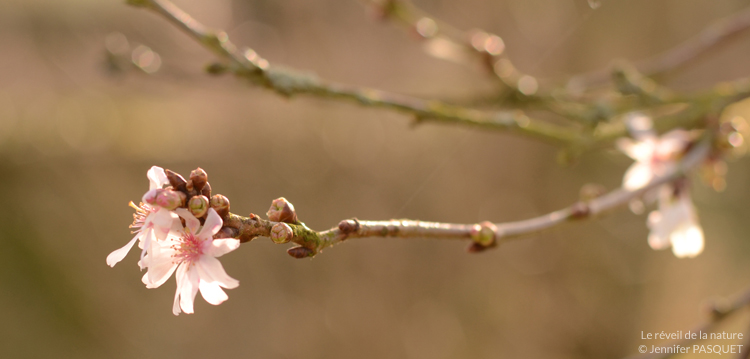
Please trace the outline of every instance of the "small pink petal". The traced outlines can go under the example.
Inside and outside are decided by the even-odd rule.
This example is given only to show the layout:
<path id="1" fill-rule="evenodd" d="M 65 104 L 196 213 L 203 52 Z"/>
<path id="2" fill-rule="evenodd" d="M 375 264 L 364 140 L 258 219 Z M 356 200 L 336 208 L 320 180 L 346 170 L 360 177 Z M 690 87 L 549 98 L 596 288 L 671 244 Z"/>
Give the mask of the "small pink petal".
<path id="1" fill-rule="evenodd" d="M 148 251 L 151 250 L 152 242 L 156 242 L 155 236 L 153 228 L 146 228 L 142 233 L 141 239 L 143 243 L 143 249 L 140 256 L 139 267 L 140 265 L 141 270 L 148 267 L 148 262 L 144 260 Z"/>
<path id="2" fill-rule="evenodd" d="M 183 278 L 180 290 L 180 306 L 183 312 L 190 314 L 194 313 L 194 300 L 196 295 L 197 295 L 200 278 L 197 272 L 191 267 L 189 265 Z"/>
<path id="3" fill-rule="evenodd" d="M 151 214 L 147 220 L 150 220 L 153 225 L 161 229 L 161 232 L 168 232 L 172 228 L 173 224 L 177 219 L 177 215 L 171 211 L 161 208 L 159 210 Z M 158 238 L 161 240 L 164 238 Z"/>
<path id="4" fill-rule="evenodd" d="M 175 296 L 173 304 L 173 314 L 178 316 L 181 312 L 180 305 L 180 295 L 186 272 L 186 266 L 181 264 L 177 268 L 175 276 L 177 285 Z"/>
<path id="5" fill-rule="evenodd" d="M 200 221 L 192 214 L 188 210 L 184 208 L 179 208 L 175 210 L 175 213 L 185 220 L 186 228 L 190 230 L 195 235 L 198 231 L 200 226 Z"/>
<path id="6" fill-rule="evenodd" d="M 222 239 L 215 239 L 206 246 L 207 254 L 213 257 L 219 257 L 236 249 L 240 247 L 240 242 L 238 239 L 228 238 L 224 238 Z"/>
<path id="7" fill-rule="evenodd" d="M 205 222 L 203 227 L 201 230 L 201 236 L 206 236 L 211 237 L 219 231 L 223 225 L 223 221 L 216 211 L 212 208 L 210 208 Z"/>
<path id="8" fill-rule="evenodd" d="M 129 241 L 126 245 L 121 248 L 114 251 L 109 254 L 106 259 L 106 263 L 111 267 L 112 267 L 123 259 L 131 249 L 140 235 L 139 233 Z"/>
<path id="9" fill-rule="evenodd" d="M 201 280 L 199 285 L 199 289 L 202 296 L 207 302 L 213 305 L 218 305 L 227 300 L 228 298 L 227 294 L 225 293 L 217 283 L 211 283 Z"/>
<path id="10" fill-rule="evenodd" d="M 148 266 L 148 279 L 147 288 L 156 288 L 162 285 L 172 274 L 178 265 L 174 263 L 172 255 L 176 252 L 170 248 L 162 248 L 158 251 L 153 251 L 147 256 L 151 257 Z M 156 248 L 161 246 L 158 245 L 153 247 Z"/>
<path id="11" fill-rule="evenodd" d="M 165 184 L 169 183 L 165 172 L 163 168 L 156 166 L 152 166 L 147 173 L 150 184 L 150 190 L 157 189 L 161 189 Z"/>
<path id="12" fill-rule="evenodd" d="M 240 282 L 228 276 L 225 271 L 219 260 L 210 256 L 204 255 L 199 260 L 194 263 L 196 267 L 201 275 L 200 277 L 209 282 L 214 282 L 225 288 L 231 289 L 236 288 Z"/>

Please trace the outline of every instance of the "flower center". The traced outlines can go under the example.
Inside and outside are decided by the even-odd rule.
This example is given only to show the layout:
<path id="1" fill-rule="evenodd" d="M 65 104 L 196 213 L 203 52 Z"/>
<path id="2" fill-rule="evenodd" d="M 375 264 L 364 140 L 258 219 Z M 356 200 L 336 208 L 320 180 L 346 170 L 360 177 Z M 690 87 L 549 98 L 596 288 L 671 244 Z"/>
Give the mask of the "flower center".
<path id="1" fill-rule="evenodd" d="M 176 251 L 173 256 L 175 259 L 175 263 L 181 263 L 186 262 L 191 265 L 196 260 L 203 254 L 201 246 L 203 241 L 194 235 L 190 230 L 186 228 L 179 242 L 171 247 Z"/>
<path id="2" fill-rule="evenodd" d="M 134 221 L 128 228 L 137 228 L 130 232 L 134 234 L 141 231 L 147 217 L 152 213 L 157 211 L 158 209 L 142 202 L 137 206 L 131 201 L 128 205 L 137 211 L 133 215 Z"/>

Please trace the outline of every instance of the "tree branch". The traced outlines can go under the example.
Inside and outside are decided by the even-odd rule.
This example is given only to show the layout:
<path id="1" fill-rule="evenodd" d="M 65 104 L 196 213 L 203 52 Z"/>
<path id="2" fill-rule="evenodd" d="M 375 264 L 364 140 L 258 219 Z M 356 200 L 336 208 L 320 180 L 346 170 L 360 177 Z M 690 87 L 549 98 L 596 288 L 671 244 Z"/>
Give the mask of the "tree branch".
<path id="1" fill-rule="evenodd" d="M 400 219 L 385 221 L 363 221 L 351 219 L 341 221 L 338 226 L 321 232 L 314 231 L 296 220 L 288 223 L 293 233 L 289 241 L 296 243 L 300 247 L 291 248 L 289 253 L 297 258 L 311 257 L 327 248 L 351 238 L 384 237 L 415 238 L 423 237 L 474 241 L 471 251 L 479 251 L 495 245 L 496 243 L 543 231 L 569 221 L 594 217 L 612 209 L 622 206 L 656 188 L 684 176 L 709 156 L 711 149 L 711 136 L 704 136 L 671 172 L 655 179 L 643 188 L 633 191 L 620 189 L 586 202 L 582 201 L 560 210 L 538 217 L 520 221 L 493 224 L 488 222 L 473 224 L 459 224 Z M 224 225 L 228 230 L 226 233 L 245 242 L 259 236 L 271 237 L 271 230 L 278 222 L 265 220 L 252 213 L 248 218 L 229 213 L 225 218 Z M 491 239 L 482 243 L 482 231 L 491 231 Z"/>
<path id="2" fill-rule="evenodd" d="M 695 36 L 675 47 L 661 54 L 649 59 L 635 63 L 635 67 L 646 76 L 653 77 L 664 75 L 671 72 L 675 72 L 695 63 L 709 53 L 736 38 L 750 28 L 750 6 L 737 13 L 719 20 L 704 29 Z M 580 86 L 589 87 L 599 85 L 611 79 L 611 70 L 605 69 L 573 77 L 569 82 Z"/>
<path id="3" fill-rule="evenodd" d="M 164 17 L 223 59 L 229 61 L 229 65 L 213 65 L 208 70 L 216 74 L 230 72 L 255 84 L 263 86 L 285 96 L 304 94 L 327 98 L 336 98 L 349 100 L 364 106 L 386 108 L 413 115 L 419 123 L 425 121 L 472 126 L 492 130 L 507 131 L 558 144 L 563 144 L 581 141 L 583 137 L 576 128 L 557 125 L 531 118 L 520 110 L 492 112 L 487 112 L 451 105 L 434 100 L 425 100 L 398 95 L 378 90 L 326 82 L 312 74 L 286 68 L 272 66 L 251 49 L 240 51 L 229 39 L 225 32 L 210 30 L 167 0 L 129 0 L 130 4 L 151 9 Z"/>

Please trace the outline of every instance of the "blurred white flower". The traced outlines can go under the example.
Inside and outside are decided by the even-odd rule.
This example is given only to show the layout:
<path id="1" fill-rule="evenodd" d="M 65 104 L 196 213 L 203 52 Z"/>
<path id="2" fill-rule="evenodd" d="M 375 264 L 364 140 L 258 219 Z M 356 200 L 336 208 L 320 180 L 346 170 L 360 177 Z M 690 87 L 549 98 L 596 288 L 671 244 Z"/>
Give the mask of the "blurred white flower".
<path id="1" fill-rule="evenodd" d="M 136 229 L 132 232 L 136 234 L 125 246 L 110 253 L 106 260 L 107 264 L 112 267 L 124 258 L 134 245 L 137 240 L 140 240 L 139 247 L 143 249 L 141 255 L 141 264 L 146 254 L 152 248 L 151 243 L 161 240 L 166 240 L 171 230 L 181 228 L 179 218 L 174 212 L 161 207 L 154 203 L 154 198 L 157 191 L 162 189 L 168 182 L 165 172 L 161 167 L 154 166 L 146 173 L 150 183 L 149 190 L 143 197 L 143 201 L 139 206 L 135 206 L 131 201 L 130 205 L 136 209 L 134 216 L 134 222 L 129 226 Z M 145 267 L 142 263 L 141 268 Z"/>
<path id="2" fill-rule="evenodd" d="M 631 131 L 635 140 L 624 138 L 618 140 L 617 145 L 620 150 L 636 161 L 626 172 L 623 179 L 623 188 L 630 190 L 636 190 L 648 184 L 653 178 L 661 175 L 674 168 L 676 161 L 684 152 L 690 142 L 690 136 L 687 131 L 680 129 L 673 130 L 659 137 L 652 129 L 651 120 L 644 116 L 637 116 L 629 119 Z"/>
<path id="3" fill-rule="evenodd" d="M 649 214 L 647 224 L 650 230 L 648 243 L 655 250 L 665 249 L 671 246 L 675 256 L 681 258 L 698 256 L 704 249 L 704 236 L 688 191 L 688 184 L 686 180 L 665 184 L 645 194 L 648 203 L 653 200 L 654 195 L 658 195 L 658 208 Z M 672 130 L 660 137 L 654 132 L 650 118 L 640 115 L 634 115 L 626 122 L 634 140 L 624 138 L 617 141 L 619 149 L 636 161 L 626 172 L 623 179 L 623 188 L 631 191 L 639 189 L 647 185 L 655 178 L 666 174 L 674 169 L 679 158 L 685 153 L 691 141 L 690 133 L 681 129 Z"/>
<path id="4" fill-rule="evenodd" d="M 704 235 L 688 192 L 677 187 L 665 186 L 661 189 L 658 210 L 653 211 L 649 214 L 647 224 L 650 230 L 648 242 L 653 249 L 659 250 L 667 248 L 671 245 L 674 255 L 679 258 L 690 257 L 695 257 L 703 251 L 704 245 Z"/>
<path id="5" fill-rule="evenodd" d="M 193 303 L 198 291 L 209 304 L 217 305 L 228 299 L 227 295 L 221 288 L 233 289 L 239 285 L 238 281 L 228 276 L 217 258 L 238 248 L 240 243 L 237 239 L 230 238 L 212 239 L 221 228 L 224 222 L 213 208 L 209 209 L 207 217 L 202 228 L 198 219 L 187 210 L 183 208 L 177 208 L 176 213 L 185 220 L 186 227 L 180 237 L 171 237 L 165 241 L 156 242 L 152 249 L 147 256 L 148 271 L 141 279 L 148 288 L 155 288 L 161 285 L 176 271 L 177 288 L 172 312 L 176 315 L 182 312 L 193 313 Z"/>

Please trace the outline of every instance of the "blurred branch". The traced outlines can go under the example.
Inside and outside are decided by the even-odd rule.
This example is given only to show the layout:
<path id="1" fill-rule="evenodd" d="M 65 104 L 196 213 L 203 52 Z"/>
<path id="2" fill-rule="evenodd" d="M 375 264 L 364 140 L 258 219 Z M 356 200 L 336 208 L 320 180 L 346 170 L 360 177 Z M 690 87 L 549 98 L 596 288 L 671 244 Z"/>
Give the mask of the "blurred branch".
<path id="1" fill-rule="evenodd" d="M 737 13 L 719 20 L 702 30 L 699 34 L 677 46 L 655 57 L 635 64 L 636 68 L 647 77 L 657 77 L 668 73 L 677 71 L 695 63 L 709 53 L 736 38 L 750 28 L 750 6 Z M 599 85 L 611 79 L 611 73 L 610 69 L 605 69 L 574 77 L 569 81 L 577 86 L 589 87 Z"/>
<path id="2" fill-rule="evenodd" d="M 516 102 L 517 106 L 529 108 L 538 107 L 578 123 L 565 125 L 532 118 L 520 109 L 501 111 L 485 111 L 449 104 L 435 100 L 424 100 L 373 89 L 327 82 L 312 74 L 272 65 L 251 49 L 241 50 L 231 42 L 225 32 L 210 30 L 167 0 L 128 0 L 129 4 L 154 10 L 219 56 L 225 63 L 210 65 L 207 70 L 215 74 L 230 73 L 287 97 L 297 94 L 305 94 L 325 98 L 352 101 L 364 106 L 389 109 L 414 116 L 415 123 L 432 122 L 470 126 L 484 129 L 510 132 L 564 146 L 571 153 L 580 153 L 586 149 L 610 146 L 615 138 L 628 135 L 619 115 L 635 111 L 648 111 L 654 118 L 657 128 L 664 130 L 679 127 L 706 127 L 705 116 L 750 94 L 750 83 L 745 79 L 719 85 L 714 89 L 703 93 L 683 95 L 659 85 L 639 72 L 635 67 L 622 66 L 614 70 L 613 78 L 619 92 L 586 97 L 575 96 L 563 89 L 553 91 L 554 96 L 535 97 L 536 102 Z M 498 71 L 498 65 L 513 67 L 509 60 L 503 57 L 496 61 L 495 57 L 502 55 L 502 41 L 499 37 L 478 31 L 464 45 L 473 48 L 474 53 L 489 54 L 493 71 Z M 433 30 L 425 30 L 424 19 L 435 22 L 425 16 L 415 20 L 421 12 L 412 8 L 416 15 L 404 10 L 402 0 L 388 0 L 389 11 L 398 15 L 410 24 L 416 21 L 417 31 L 428 33 Z M 458 29 L 448 31 L 458 41 L 464 37 Z M 670 107 L 681 103 L 687 110 L 673 112 Z M 517 90 L 526 93 L 519 79 Z M 536 83 L 533 78 L 516 73 L 523 78 Z M 577 97 L 577 101 L 567 101 L 567 97 Z M 668 116 L 664 122 L 660 116 Z M 735 29 L 742 26 L 728 26 Z"/>
<path id="3" fill-rule="evenodd" d="M 569 207 L 534 218 L 520 221 L 493 224 L 488 222 L 473 224 L 454 224 L 403 219 L 384 221 L 363 221 L 351 219 L 341 221 L 337 227 L 320 232 L 314 231 L 295 219 L 288 224 L 294 234 L 288 240 L 300 245 L 289 250 L 290 254 L 298 258 L 311 257 L 327 248 L 351 238 L 386 237 L 413 238 L 413 237 L 467 240 L 473 240 L 470 251 L 479 251 L 495 246 L 497 242 L 537 233 L 569 221 L 594 217 L 605 212 L 627 204 L 631 201 L 660 186 L 682 177 L 707 158 L 711 151 L 711 136 L 704 136 L 672 171 L 655 179 L 643 188 L 633 191 L 619 189 L 589 201 L 577 202 Z M 229 213 L 223 221 L 227 232 L 222 233 L 240 238 L 244 243 L 258 236 L 271 237 L 271 232 L 277 222 L 262 219 L 255 215 L 244 217 Z"/>
<path id="4" fill-rule="evenodd" d="M 346 99 L 364 106 L 386 108 L 413 115 L 418 122 L 426 121 L 473 126 L 493 130 L 508 131 L 559 144 L 577 142 L 583 137 L 577 129 L 532 119 L 520 110 L 510 111 L 486 112 L 447 104 L 433 100 L 423 100 L 372 89 L 325 82 L 314 75 L 285 68 L 272 66 L 251 49 L 240 51 L 229 39 L 225 32 L 210 30 L 167 0 L 129 0 L 130 4 L 150 9 L 160 14 L 220 57 L 229 61 L 229 65 L 213 65 L 208 70 L 216 74 L 229 72 L 272 90 L 282 95 L 308 94 L 320 97 Z"/>
<path id="5" fill-rule="evenodd" d="M 721 324 L 731 317 L 750 305 L 750 291 L 747 291 L 733 301 L 729 302 L 725 301 L 716 301 L 710 305 L 710 313 L 708 321 L 694 328 L 690 333 L 711 333 Z M 647 353 L 628 357 L 628 359 L 667 359 L 680 353 Z M 701 338 L 694 339 L 684 339 L 660 346 L 674 346 L 672 345 L 688 346 L 693 343 L 701 341 Z M 750 348 L 745 348 L 745 352 L 739 353 L 746 357 L 746 353 Z"/>
<path id="6" fill-rule="evenodd" d="M 520 96 L 526 96 L 518 90 L 517 85 L 511 81 L 510 75 L 517 79 L 520 75 L 505 54 L 505 44 L 499 36 L 477 29 L 470 31 L 464 31 L 434 17 L 414 5 L 410 0 L 364 0 L 365 3 L 376 11 L 379 18 L 383 20 L 391 20 L 400 25 L 413 35 L 424 41 L 425 52 L 434 57 L 445 60 L 465 64 L 473 62 L 480 63 L 489 75 Z M 495 66 L 501 58 L 505 60 L 500 65 L 504 65 L 503 71 L 496 71 Z M 501 70 L 500 66 L 496 70 Z"/>
<path id="7" fill-rule="evenodd" d="M 463 64 L 478 63 L 490 77 L 502 85 L 502 93 L 492 99 L 496 102 L 528 107 L 536 107 L 544 109 L 573 121 L 587 123 L 585 112 L 575 107 L 569 99 L 563 99 L 565 92 L 558 92 L 556 97 L 540 90 L 537 78 L 520 71 L 507 55 L 504 42 L 500 36 L 478 29 L 464 31 L 434 17 L 416 6 L 410 0 L 364 0 L 368 5 L 376 9 L 380 18 L 384 20 L 392 20 L 423 41 L 423 47 L 426 53 L 437 58 Z"/>

